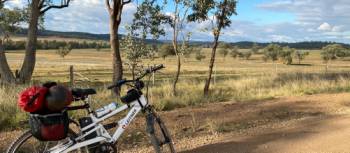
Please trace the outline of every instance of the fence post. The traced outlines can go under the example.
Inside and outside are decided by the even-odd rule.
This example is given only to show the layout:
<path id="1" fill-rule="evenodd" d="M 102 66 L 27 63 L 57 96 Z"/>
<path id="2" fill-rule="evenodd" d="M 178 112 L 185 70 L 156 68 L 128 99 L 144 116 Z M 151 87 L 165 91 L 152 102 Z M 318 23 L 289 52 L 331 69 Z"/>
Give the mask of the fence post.
<path id="1" fill-rule="evenodd" d="M 74 80 L 74 67 L 71 65 L 69 69 L 69 72 L 70 76 L 69 74 L 70 78 L 70 87 L 74 87 L 74 83 L 75 85 Z"/>

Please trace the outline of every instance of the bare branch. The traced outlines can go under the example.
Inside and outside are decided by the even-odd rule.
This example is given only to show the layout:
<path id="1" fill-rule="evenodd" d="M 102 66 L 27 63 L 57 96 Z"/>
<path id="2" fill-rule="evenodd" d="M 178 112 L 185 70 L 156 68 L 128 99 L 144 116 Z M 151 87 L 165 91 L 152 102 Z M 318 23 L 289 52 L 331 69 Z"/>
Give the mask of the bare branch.
<path id="1" fill-rule="evenodd" d="M 44 5 L 45 0 L 41 0 L 39 3 L 39 9 L 41 9 L 47 5 Z"/>
<path id="2" fill-rule="evenodd" d="M 8 0 L 0 0 L 0 5 L 4 4 L 6 1 L 10 1 Z"/>
<path id="3" fill-rule="evenodd" d="M 110 5 L 110 1 L 108 0 L 106 0 L 106 6 L 110 14 L 112 11 L 112 9 Z"/>
<path id="4" fill-rule="evenodd" d="M 47 6 L 42 10 L 40 12 L 41 15 L 45 13 L 47 11 L 54 8 L 55 9 L 61 9 L 69 6 L 69 3 L 72 1 L 70 0 L 62 0 L 61 3 L 61 5 L 49 5 Z"/>
<path id="5" fill-rule="evenodd" d="M 122 0 L 122 5 L 125 5 L 131 2 L 131 0 L 125 0 L 127 1 Z"/>

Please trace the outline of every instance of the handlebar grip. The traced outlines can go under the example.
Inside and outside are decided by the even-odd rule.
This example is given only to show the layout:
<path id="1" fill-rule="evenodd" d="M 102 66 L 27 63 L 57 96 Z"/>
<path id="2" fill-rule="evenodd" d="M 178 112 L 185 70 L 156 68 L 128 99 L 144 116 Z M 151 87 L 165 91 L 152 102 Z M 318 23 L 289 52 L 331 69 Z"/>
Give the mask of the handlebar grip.
<path id="1" fill-rule="evenodd" d="M 107 88 L 107 89 L 111 89 L 122 86 L 124 84 L 128 81 L 124 79 L 123 79 L 121 80 L 120 80 L 115 84 L 108 87 Z"/>
<path id="2" fill-rule="evenodd" d="M 161 69 L 165 68 L 163 64 L 159 65 L 153 68 L 153 71 L 157 71 Z"/>

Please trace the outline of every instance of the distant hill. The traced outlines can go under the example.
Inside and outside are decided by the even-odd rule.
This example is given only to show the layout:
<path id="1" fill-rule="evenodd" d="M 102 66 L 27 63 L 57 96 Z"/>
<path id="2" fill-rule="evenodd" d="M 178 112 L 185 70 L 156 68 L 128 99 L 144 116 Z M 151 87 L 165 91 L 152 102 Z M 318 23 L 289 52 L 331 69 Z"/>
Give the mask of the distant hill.
<path id="1" fill-rule="evenodd" d="M 38 36 L 41 37 L 51 37 L 68 38 L 81 39 L 96 40 L 100 40 L 109 41 L 110 37 L 110 35 L 108 34 L 97 34 L 82 32 L 64 32 L 48 30 L 39 30 L 38 32 Z M 27 29 L 23 29 L 21 30 L 14 35 L 18 36 L 25 36 L 27 33 Z M 145 41 L 147 42 L 145 43 L 161 43 L 160 41 L 156 41 L 150 39 Z M 124 37 L 124 35 L 119 35 L 120 38 Z"/>
<path id="2" fill-rule="evenodd" d="M 70 38 L 83 39 L 100 40 L 109 40 L 109 34 L 96 34 L 81 32 L 63 32 L 48 30 L 39 30 L 38 32 L 38 36 L 45 37 L 53 37 Z M 27 33 L 27 29 L 23 29 L 16 33 L 17 36 L 25 36 Z M 122 36 L 121 34 L 120 36 Z"/>
<path id="3" fill-rule="evenodd" d="M 101 40 L 108 41 L 109 39 L 109 34 L 95 34 L 83 32 L 63 32 L 48 30 L 39 30 L 38 35 L 39 33 L 39 37 L 50 37 L 67 38 L 80 39 L 97 40 Z M 288 46 L 292 48 L 301 49 L 321 49 L 321 48 L 330 44 L 340 44 L 350 49 L 350 45 L 348 44 L 332 42 L 320 41 L 307 41 L 305 42 L 300 42 L 292 43 L 282 42 L 260 43 L 256 43 L 261 47 L 265 47 L 269 44 L 273 43 L 278 44 L 282 46 Z M 246 49 L 250 48 L 253 46 L 254 42 L 248 41 L 243 41 L 239 42 L 229 43 L 233 46 L 238 46 L 239 48 Z M 207 42 L 199 41 L 191 41 L 192 45 L 207 47 L 211 47 L 212 43 L 212 42 L 205 41 Z M 171 41 L 167 40 L 163 40 L 155 41 L 150 39 L 145 42 L 150 43 L 155 43 L 160 44 L 167 43 L 171 43 Z M 18 36 L 25 36 L 27 32 L 27 30 L 26 29 L 22 29 L 15 35 Z M 119 35 L 120 37 L 124 37 L 124 35 Z"/>

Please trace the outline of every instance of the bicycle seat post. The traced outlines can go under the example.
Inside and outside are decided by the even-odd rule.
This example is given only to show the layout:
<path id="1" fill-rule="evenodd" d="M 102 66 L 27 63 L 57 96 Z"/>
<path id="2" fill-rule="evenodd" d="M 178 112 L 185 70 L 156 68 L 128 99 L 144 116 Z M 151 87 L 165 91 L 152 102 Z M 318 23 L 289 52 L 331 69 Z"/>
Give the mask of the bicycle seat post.
<path id="1" fill-rule="evenodd" d="M 92 97 L 88 95 L 86 100 L 84 100 L 84 103 L 88 105 L 90 107 L 86 108 L 89 114 L 93 113 L 92 108 L 91 110 L 90 105 L 92 101 Z"/>

